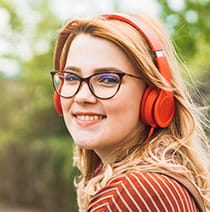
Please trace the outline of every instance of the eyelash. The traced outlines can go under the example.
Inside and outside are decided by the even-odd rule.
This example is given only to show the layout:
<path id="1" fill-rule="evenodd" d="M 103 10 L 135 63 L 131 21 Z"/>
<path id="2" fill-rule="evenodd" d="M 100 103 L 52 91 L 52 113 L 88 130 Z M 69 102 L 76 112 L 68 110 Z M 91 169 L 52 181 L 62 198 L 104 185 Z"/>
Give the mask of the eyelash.
<path id="1" fill-rule="evenodd" d="M 118 83 L 119 81 L 116 77 L 116 79 L 112 76 L 103 76 L 99 78 L 100 82 L 109 83 Z"/>
<path id="2" fill-rule="evenodd" d="M 68 81 L 79 80 L 79 79 L 76 75 L 72 74 L 67 74 L 67 76 L 64 76 L 63 79 Z"/>

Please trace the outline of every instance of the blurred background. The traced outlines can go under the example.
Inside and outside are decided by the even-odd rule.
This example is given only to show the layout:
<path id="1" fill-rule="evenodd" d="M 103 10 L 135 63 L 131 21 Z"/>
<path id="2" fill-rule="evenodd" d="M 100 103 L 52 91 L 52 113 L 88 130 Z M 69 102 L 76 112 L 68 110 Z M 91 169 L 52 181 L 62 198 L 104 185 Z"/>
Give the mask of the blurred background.
<path id="1" fill-rule="evenodd" d="M 189 68 L 187 72 L 183 70 L 183 75 L 198 105 L 209 105 L 210 99 L 210 89 L 209 85 L 210 71 L 210 4 L 209 0 L 119 0 L 40 0 L 0 0 L 0 7 L 0 134 L 0 206 L 6 204 L 15 207 L 24 207 L 41 209 L 51 212 L 77 212 L 75 190 L 73 185 L 74 177 L 78 175 L 78 171 L 72 165 L 73 142 L 64 125 L 63 119 L 56 114 L 53 105 L 53 89 L 49 72 L 53 67 L 53 52 L 57 30 L 61 27 L 64 21 L 71 17 L 84 17 L 109 12 L 142 12 L 158 18 L 163 22 L 172 38 L 178 53 Z"/>

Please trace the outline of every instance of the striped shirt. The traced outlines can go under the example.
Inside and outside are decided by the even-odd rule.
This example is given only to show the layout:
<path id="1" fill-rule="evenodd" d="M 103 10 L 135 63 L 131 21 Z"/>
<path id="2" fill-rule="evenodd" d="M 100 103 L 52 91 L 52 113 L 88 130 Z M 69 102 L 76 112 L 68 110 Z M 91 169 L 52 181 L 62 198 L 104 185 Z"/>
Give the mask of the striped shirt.
<path id="1" fill-rule="evenodd" d="M 167 176 L 160 174 L 156 173 L 142 172 L 134 172 L 121 175 L 113 178 L 108 182 L 106 186 L 101 189 L 91 200 L 88 207 L 87 212 L 133 212 L 137 211 L 148 212 L 198 212 L 198 210 L 192 196 L 188 192 L 185 188 L 173 179 Z"/>

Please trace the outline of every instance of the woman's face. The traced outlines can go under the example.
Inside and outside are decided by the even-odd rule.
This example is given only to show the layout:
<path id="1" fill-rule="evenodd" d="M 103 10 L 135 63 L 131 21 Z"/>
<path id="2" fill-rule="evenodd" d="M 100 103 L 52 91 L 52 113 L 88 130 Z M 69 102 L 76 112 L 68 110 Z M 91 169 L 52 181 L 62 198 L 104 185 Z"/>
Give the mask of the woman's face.
<path id="1" fill-rule="evenodd" d="M 79 91 L 74 97 L 67 99 L 61 98 L 61 102 L 66 126 L 72 136 L 75 143 L 82 148 L 94 150 L 101 158 L 108 156 L 110 152 L 115 149 L 115 147 L 123 143 L 138 127 L 142 125 L 139 120 L 139 111 L 142 95 L 145 89 L 145 84 L 142 80 L 128 76 L 124 76 L 119 91 L 113 98 L 106 100 L 102 100 L 95 97 L 90 91 L 87 84 L 84 81 Z M 70 47 L 65 68 L 66 71 L 70 71 L 77 74 L 82 77 L 87 77 L 98 71 L 116 69 L 120 71 L 135 75 L 134 68 L 125 54 L 122 50 L 110 41 L 85 34 L 79 34 L 73 41 Z"/>

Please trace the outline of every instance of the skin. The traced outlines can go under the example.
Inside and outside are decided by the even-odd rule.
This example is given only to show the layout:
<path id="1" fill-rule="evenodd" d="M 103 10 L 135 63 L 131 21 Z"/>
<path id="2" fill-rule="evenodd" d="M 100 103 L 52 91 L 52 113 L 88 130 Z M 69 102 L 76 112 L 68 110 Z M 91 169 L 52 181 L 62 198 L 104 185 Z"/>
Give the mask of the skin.
<path id="1" fill-rule="evenodd" d="M 76 144 L 82 148 L 94 150 L 104 163 L 108 163 L 110 154 L 116 147 L 123 144 L 137 128 L 143 126 L 139 119 L 139 111 L 142 95 L 145 89 L 145 83 L 140 79 L 125 76 L 118 92 L 113 98 L 106 100 L 99 99 L 92 95 L 86 83 L 83 83 L 78 93 L 74 97 L 67 99 L 61 98 L 61 102 L 64 116 L 65 123 Z M 120 71 L 136 75 L 134 68 L 123 51 L 110 41 L 85 34 L 79 34 L 72 43 L 69 50 L 65 70 L 74 72 L 83 77 L 87 77 L 99 70 L 109 70 L 114 68 Z M 84 119 L 84 114 L 87 119 L 94 116 L 94 120 L 81 120 L 80 118 Z"/>

